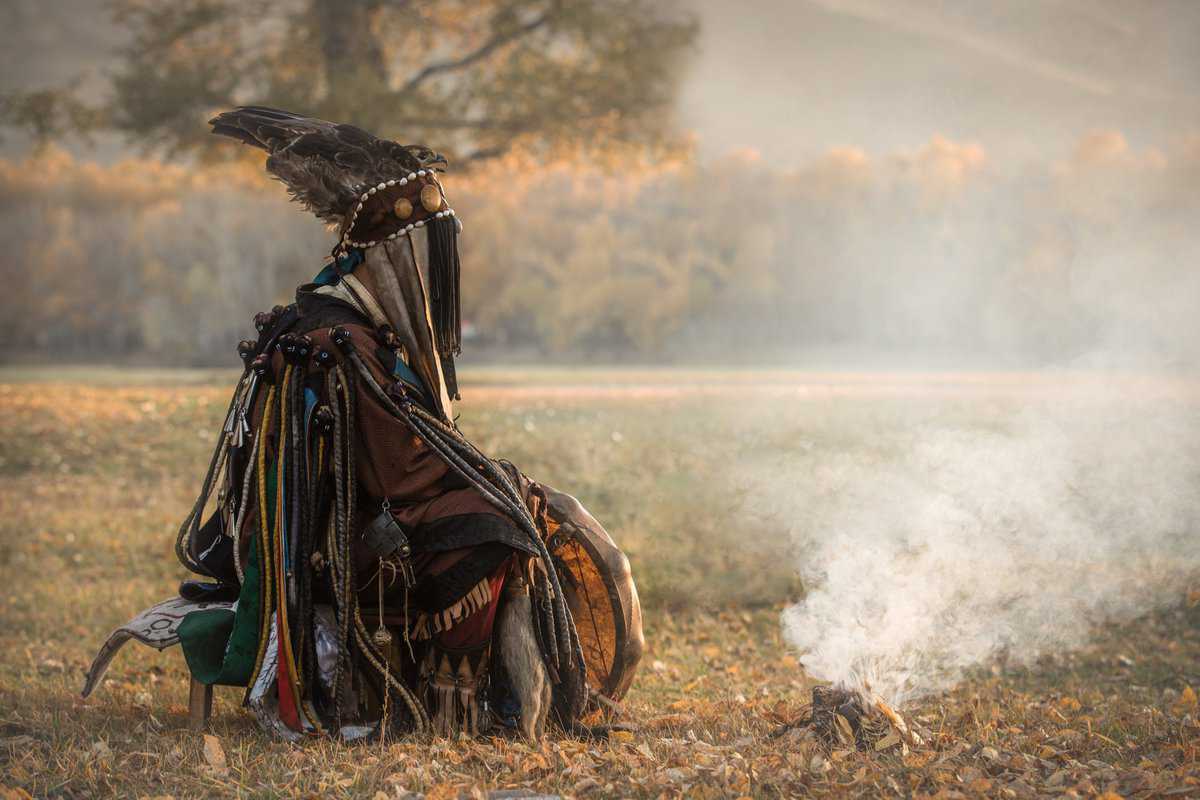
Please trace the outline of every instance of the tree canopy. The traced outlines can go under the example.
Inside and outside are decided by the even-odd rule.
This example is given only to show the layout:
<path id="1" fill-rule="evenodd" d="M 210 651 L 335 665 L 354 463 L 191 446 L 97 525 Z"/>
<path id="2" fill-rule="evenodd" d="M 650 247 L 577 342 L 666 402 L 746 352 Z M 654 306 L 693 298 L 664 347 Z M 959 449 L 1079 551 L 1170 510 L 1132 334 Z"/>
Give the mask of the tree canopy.
<path id="1" fill-rule="evenodd" d="M 697 23 L 668 4 L 649 0 L 210 0 L 173 0 L 169 3 L 117 0 L 113 11 L 129 36 L 118 52 L 109 96 L 90 104 L 70 87 L 7 96 L 0 107 L 5 123 L 29 129 L 41 139 L 100 130 L 119 131 L 141 146 L 170 154 L 206 152 L 213 145 L 204 122 L 213 112 L 239 104 L 266 104 L 337 121 L 353 122 L 381 136 L 431 145 L 464 161 L 503 153 L 518 139 L 540 143 L 603 137 L 620 141 L 661 141 L 669 130 L 669 111 L 680 63 L 696 37 Z"/>

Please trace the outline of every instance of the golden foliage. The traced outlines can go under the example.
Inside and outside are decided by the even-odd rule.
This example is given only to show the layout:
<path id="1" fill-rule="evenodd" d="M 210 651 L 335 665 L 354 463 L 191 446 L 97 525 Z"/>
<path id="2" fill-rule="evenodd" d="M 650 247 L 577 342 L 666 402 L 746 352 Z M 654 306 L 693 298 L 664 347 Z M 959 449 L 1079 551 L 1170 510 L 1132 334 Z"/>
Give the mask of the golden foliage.
<path id="1" fill-rule="evenodd" d="M 1008 174 L 978 145 L 937 137 L 915 152 L 875 156 L 854 148 L 837 148 L 794 171 L 774 170 L 750 151 L 700 165 L 685 148 L 523 144 L 446 180 L 450 200 L 464 222 L 464 315 L 478 344 L 602 358 L 726 357 L 830 346 L 1065 356 L 1102 342 L 1110 328 L 1185 358 L 1196 355 L 1194 337 L 1180 336 L 1194 310 L 1180 300 L 1194 284 L 1195 239 L 1189 222 L 1200 209 L 1191 187 L 1200 171 L 1200 148 L 1187 142 L 1168 152 L 1133 152 L 1117 133 L 1085 138 L 1074 158 L 1039 173 Z M 0 161 L 0 226 L 13 246 L 1 276 L 9 289 L 0 300 L 0 334 L 25 349 L 61 354 L 149 354 L 191 361 L 232 363 L 229 347 L 247 332 L 252 312 L 285 300 L 326 261 L 333 239 L 262 174 L 257 152 L 231 163 L 185 166 L 141 157 L 100 165 L 52 147 L 20 161 Z M 1136 253 L 1127 245 L 1131 230 L 1138 231 Z"/>

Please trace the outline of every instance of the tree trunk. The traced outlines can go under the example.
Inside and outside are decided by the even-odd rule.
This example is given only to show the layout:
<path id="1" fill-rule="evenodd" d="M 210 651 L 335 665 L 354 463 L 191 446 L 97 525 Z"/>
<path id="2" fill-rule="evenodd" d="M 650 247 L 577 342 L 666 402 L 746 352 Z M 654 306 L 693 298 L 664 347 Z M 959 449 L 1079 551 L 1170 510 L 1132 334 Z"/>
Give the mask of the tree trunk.
<path id="1" fill-rule="evenodd" d="M 372 30 L 372 18 L 384 0 L 311 0 L 311 10 L 324 62 L 326 100 L 338 97 L 339 90 L 363 79 L 377 81 L 379 86 L 385 86 L 388 78 L 383 49 Z"/>

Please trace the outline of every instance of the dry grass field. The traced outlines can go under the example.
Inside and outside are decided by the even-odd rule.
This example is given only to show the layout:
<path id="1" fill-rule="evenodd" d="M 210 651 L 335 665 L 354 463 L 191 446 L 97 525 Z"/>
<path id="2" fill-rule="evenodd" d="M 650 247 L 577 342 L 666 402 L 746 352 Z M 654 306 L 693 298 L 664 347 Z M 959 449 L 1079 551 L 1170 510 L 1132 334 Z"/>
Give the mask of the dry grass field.
<path id="1" fill-rule="evenodd" d="M 411 740 L 356 747 L 315 740 L 296 747 L 266 739 L 238 704 L 238 691 L 218 688 L 214 722 L 207 738 L 186 729 L 186 671 L 179 651 L 155 652 L 132 644 L 116 659 L 105 683 L 86 702 L 79 697 L 83 671 L 108 631 L 139 610 L 172 594 L 183 573 L 172 555 L 173 534 L 196 489 L 233 377 L 228 373 L 66 370 L 0 372 L 0 774 L 0 797 L 459 797 L 520 788 L 577 797 L 982 796 L 1200 797 L 1200 711 L 1200 610 L 1181 596 L 1177 605 L 1128 625 L 1103 629 L 1088 647 L 1017 668 L 981 668 L 953 691 L 917 702 L 903 711 L 928 734 L 929 743 L 906 754 L 823 749 L 804 729 L 786 727 L 800 716 L 812 684 L 781 640 L 779 612 L 803 593 L 783 523 L 755 510 L 754 486 L 735 468 L 763 450 L 792 453 L 801 467 L 835 453 L 876 453 L 874 434 L 935 416 L 985 423 L 991 410 L 1046 389 L 1032 376 L 504 371 L 493 368 L 466 375 L 460 425 L 486 452 L 510 458 L 531 475 L 578 495 L 629 552 L 644 601 L 648 653 L 624 709 L 629 728 L 602 742 L 553 737 L 536 749 L 510 739 Z M 1178 403 L 1178 386 L 1151 388 Z"/>

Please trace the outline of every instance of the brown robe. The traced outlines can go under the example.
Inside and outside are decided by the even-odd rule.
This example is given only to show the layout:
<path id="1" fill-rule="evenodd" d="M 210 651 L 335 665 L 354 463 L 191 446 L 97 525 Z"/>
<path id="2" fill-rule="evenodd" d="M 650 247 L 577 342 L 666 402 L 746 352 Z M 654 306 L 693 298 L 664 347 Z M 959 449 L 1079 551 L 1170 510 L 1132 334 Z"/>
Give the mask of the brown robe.
<path id="1" fill-rule="evenodd" d="M 416 592 L 417 610 L 433 614 L 462 599 L 491 573 L 500 554 L 498 546 L 529 553 L 535 552 L 525 536 L 510 519 L 483 498 L 370 392 L 360 388 L 355 397 L 355 452 L 358 487 L 356 530 L 361 531 L 381 510 L 386 497 L 392 515 L 412 541 L 419 589 L 426 575 L 442 573 L 481 546 L 492 545 L 492 551 L 473 571 L 460 568 L 457 584 L 436 589 Z M 331 319 L 349 332 L 355 350 L 379 385 L 387 391 L 399 382 L 386 360 L 396 357 L 383 346 L 384 335 L 353 308 L 339 300 L 302 286 L 297 295 L 297 318 L 289 332 L 310 337 L 314 353 L 327 350 L 339 363 L 345 358 L 331 339 Z M 356 544 L 355 562 L 359 591 L 371 606 L 377 605 L 377 589 L 372 579 L 377 567 L 360 541 Z M 258 522 L 255 508 L 245 516 L 240 538 L 243 558 L 248 556 L 248 548 Z M 306 385 L 315 392 L 317 406 L 328 403 L 321 368 L 310 367 L 309 374 L 317 376 Z M 405 601 L 394 582 L 385 582 L 385 605 L 400 607 Z M 261 389 L 249 421 L 252 433 L 260 427 L 266 391 Z M 270 374 L 281 375 L 285 365 L 283 354 L 277 351 L 271 357 Z M 427 408 L 436 409 L 435 403 L 426 401 Z"/>

